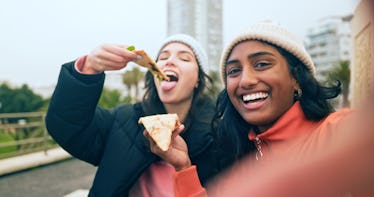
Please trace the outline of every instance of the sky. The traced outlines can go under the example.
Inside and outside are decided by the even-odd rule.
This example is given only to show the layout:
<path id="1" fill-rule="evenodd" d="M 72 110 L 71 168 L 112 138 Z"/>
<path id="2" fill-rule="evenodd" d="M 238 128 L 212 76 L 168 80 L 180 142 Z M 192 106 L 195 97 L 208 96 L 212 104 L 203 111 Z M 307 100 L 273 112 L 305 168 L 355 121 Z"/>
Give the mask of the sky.
<path id="1" fill-rule="evenodd" d="M 5 81 L 14 86 L 26 84 L 32 87 L 39 87 L 55 85 L 62 64 L 73 60 L 88 53 L 98 46 L 104 43 L 110 43 L 132 45 L 144 49 L 154 56 L 158 50 L 159 44 L 166 37 L 167 19 L 167 0 L 66 0 L 62 1 L 40 0 L 3 0 L 0 7 L 0 83 Z M 223 41 L 224 45 L 241 30 L 253 23 L 260 20 L 275 20 L 302 39 L 306 39 L 307 30 L 324 17 L 333 16 L 341 16 L 352 14 L 360 0 L 284 0 L 280 1 L 272 0 L 223 0 Z"/>

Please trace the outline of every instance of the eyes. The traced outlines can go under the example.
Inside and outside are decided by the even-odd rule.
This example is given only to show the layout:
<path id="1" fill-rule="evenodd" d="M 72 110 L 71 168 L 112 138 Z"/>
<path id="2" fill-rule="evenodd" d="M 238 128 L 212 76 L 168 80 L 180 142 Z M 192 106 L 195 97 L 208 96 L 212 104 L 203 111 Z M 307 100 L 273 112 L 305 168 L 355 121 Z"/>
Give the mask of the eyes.
<path id="1" fill-rule="evenodd" d="M 178 53 L 176 56 L 177 59 L 185 62 L 190 62 L 192 61 L 194 57 L 191 54 L 187 53 Z M 160 54 L 158 58 L 159 61 L 165 61 L 170 58 L 171 54 L 167 52 L 164 52 Z"/>
<path id="2" fill-rule="evenodd" d="M 248 66 L 256 71 L 263 71 L 268 69 L 271 68 L 273 64 L 269 61 L 259 61 L 252 63 L 244 65 L 242 65 L 239 61 L 236 61 L 232 62 L 228 62 L 228 64 L 226 64 L 226 75 L 229 76 L 235 76 L 240 73 L 243 69 L 243 66 Z"/>

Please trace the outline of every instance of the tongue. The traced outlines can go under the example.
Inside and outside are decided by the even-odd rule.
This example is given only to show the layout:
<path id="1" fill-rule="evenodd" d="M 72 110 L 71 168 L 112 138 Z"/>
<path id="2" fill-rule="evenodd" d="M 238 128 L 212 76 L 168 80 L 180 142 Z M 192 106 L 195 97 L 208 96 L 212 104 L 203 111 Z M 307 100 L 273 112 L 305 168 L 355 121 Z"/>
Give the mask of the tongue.
<path id="1" fill-rule="evenodd" d="M 177 83 L 175 82 L 177 81 L 168 81 L 170 82 L 166 81 L 162 81 L 160 85 L 160 86 L 163 91 L 167 91 L 170 90 L 175 87 Z"/>

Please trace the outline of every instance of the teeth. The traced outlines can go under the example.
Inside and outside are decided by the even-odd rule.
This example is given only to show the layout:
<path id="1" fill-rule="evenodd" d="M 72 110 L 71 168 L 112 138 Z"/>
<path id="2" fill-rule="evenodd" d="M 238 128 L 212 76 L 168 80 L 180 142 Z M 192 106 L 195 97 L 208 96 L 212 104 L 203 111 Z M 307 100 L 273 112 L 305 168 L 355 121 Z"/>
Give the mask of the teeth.
<path id="1" fill-rule="evenodd" d="M 246 95 L 243 96 L 243 101 L 250 101 L 258 99 L 262 99 L 268 97 L 268 93 L 262 92 L 258 92 L 260 93 L 257 93 Z"/>
<path id="2" fill-rule="evenodd" d="M 175 73 L 171 71 L 164 71 L 164 72 L 166 75 L 177 76 L 176 73 Z"/>

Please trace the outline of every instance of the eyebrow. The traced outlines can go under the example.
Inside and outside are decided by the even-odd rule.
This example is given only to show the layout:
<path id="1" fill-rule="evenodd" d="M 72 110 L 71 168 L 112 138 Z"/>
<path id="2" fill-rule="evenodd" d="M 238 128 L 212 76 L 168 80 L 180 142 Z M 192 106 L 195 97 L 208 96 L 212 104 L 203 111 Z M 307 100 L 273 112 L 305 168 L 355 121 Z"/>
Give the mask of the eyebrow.
<path id="1" fill-rule="evenodd" d="M 252 59 L 257 57 L 262 56 L 268 55 L 275 56 L 273 53 L 267 52 L 258 52 L 256 53 L 255 53 L 248 55 L 248 59 Z M 235 59 L 233 60 L 226 61 L 226 64 L 225 65 L 233 64 L 239 62 L 239 60 Z"/>
<path id="2" fill-rule="evenodd" d="M 184 53 L 191 55 L 193 58 L 194 56 L 194 54 L 189 51 L 185 50 L 181 50 L 183 51 L 178 51 L 178 54 L 186 54 Z"/>
<path id="3" fill-rule="evenodd" d="M 185 50 L 180 50 L 182 51 L 177 51 L 178 54 L 185 54 L 186 53 L 192 55 L 194 58 L 194 54 L 189 51 Z M 164 50 L 160 52 L 160 54 L 163 53 L 170 53 L 170 51 L 168 50 Z"/>

